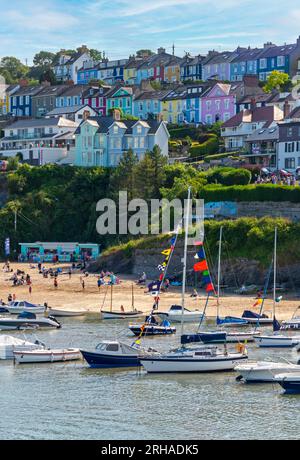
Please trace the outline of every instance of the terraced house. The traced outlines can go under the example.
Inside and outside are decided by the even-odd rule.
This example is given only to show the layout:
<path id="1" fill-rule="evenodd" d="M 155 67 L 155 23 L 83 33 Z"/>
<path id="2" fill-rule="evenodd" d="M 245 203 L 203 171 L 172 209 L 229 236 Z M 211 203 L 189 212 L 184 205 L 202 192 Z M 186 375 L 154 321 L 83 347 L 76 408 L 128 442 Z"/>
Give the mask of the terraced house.
<path id="1" fill-rule="evenodd" d="M 287 73 L 292 77 L 299 73 L 300 73 L 300 36 L 296 43 L 288 45 L 277 46 L 270 42 L 266 43 L 263 50 L 258 58 L 258 68 L 257 70 L 260 80 L 265 81 L 271 73 L 271 72 L 275 70 Z"/>
<path id="2" fill-rule="evenodd" d="M 139 66 L 137 70 L 136 83 L 140 84 L 142 80 L 146 80 L 149 79 L 162 82 L 166 81 L 165 68 L 170 62 L 174 62 L 174 56 L 170 54 L 166 53 L 165 48 L 159 48 L 156 54 L 151 56 L 147 59 Z M 177 77 L 178 71 L 178 67 L 176 71 L 176 64 L 174 67 L 174 73 L 172 69 L 169 73 L 170 78 Z"/>
<path id="3" fill-rule="evenodd" d="M 82 94 L 81 102 L 83 105 L 87 105 L 91 107 L 96 110 L 101 115 L 106 115 L 107 109 L 107 95 L 110 91 L 112 87 L 106 86 L 100 87 L 90 87 L 85 90 Z"/>
<path id="4" fill-rule="evenodd" d="M 205 59 L 205 57 L 200 55 L 193 57 L 188 54 L 181 60 L 180 68 L 181 66 L 180 74 L 181 72 L 181 81 L 197 81 L 202 80 L 202 66 Z"/>
<path id="5" fill-rule="evenodd" d="M 116 86 L 110 90 L 106 93 L 107 107 L 106 114 L 110 116 L 110 111 L 114 109 L 121 109 L 122 113 L 128 115 L 133 115 L 133 89 L 130 87 L 120 86 Z"/>
<path id="6" fill-rule="evenodd" d="M 178 57 L 174 56 L 170 58 L 170 59 L 165 66 L 164 75 L 165 82 L 170 83 L 176 83 L 180 82 L 180 76 L 181 78 L 180 71 L 180 66 L 182 59 Z"/>
<path id="7" fill-rule="evenodd" d="M 231 63 L 239 54 L 235 52 L 226 52 L 218 53 L 214 51 L 210 51 L 207 56 L 207 57 L 203 63 L 203 80 L 205 81 L 213 78 L 219 80 L 230 80 L 231 74 Z"/>
<path id="8" fill-rule="evenodd" d="M 175 124 L 179 123 L 179 124 L 184 122 L 186 118 L 185 119 L 186 111 L 186 98 L 188 89 L 184 86 L 181 86 L 169 92 L 163 99 L 162 104 L 162 116 L 164 121 Z"/>
<path id="9" fill-rule="evenodd" d="M 61 50 L 58 64 L 54 66 L 54 73 L 57 81 L 59 82 L 73 81 L 75 84 L 77 81 L 77 75 L 78 71 L 82 68 L 85 61 L 90 62 L 91 58 L 90 54 L 86 46 L 82 45 L 73 56 L 66 54 L 65 50 Z"/>
<path id="10" fill-rule="evenodd" d="M 262 52 L 262 49 L 252 49 L 248 48 L 247 50 L 241 52 L 234 58 L 230 64 L 230 81 L 242 81 L 245 75 L 258 75 L 258 59 Z"/>
<path id="11" fill-rule="evenodd" d="M 133 106 L 134 107 L 133 111 L 133 115 L 143 120 L 147 120 L 149 118 L 154 118 L 159 119 L 163 114 L 163 100 L 166 95 L 171 91 L 169 90 L 165 90 L 161 91 L 144 91 L 134 99 Z"/>
<path id="12" fill-rule="evenodd" d="M 37 86 L 23 86 L 21 87 L 10 95 L 10 112 L 15 116 L 26 116 L 31 117 L 33 113 L 33 106 L 32 102 L 34 96 L 38 95 L 45 87 L 42 84 Z"/>
<path id="13" fill-rule="evenodd" d="M 121 120 L 119 111 L 115 110 L 113 116 L 105 117 L 93 117 L 83 121 L 76 131 L 76 157 L 75 164 L 79 166 L 89 167 L 93 166 L 112 167 L 116 167 L 119 163 L 125 151 L 132 149 L 141 161 L 147 150 L 152 150 L 156 144 L 161 148 L 162 154 L 168 156 L 168 150 L 169 134 L 165 123 L 152 120 L 145 121 L 125 120 Z"/>
<path id="14" fill-rule="evenodd" d="M 44 116 L 49 112 L 56 108 L 56 98 L 63 94 L 67 90 L 69 89 L 69 86 L 65 85 L 49 86 L 51 85 L 44 85 L 43 89 L 35 95 L 32 96 L 32 116 L 37 118 Z"/>

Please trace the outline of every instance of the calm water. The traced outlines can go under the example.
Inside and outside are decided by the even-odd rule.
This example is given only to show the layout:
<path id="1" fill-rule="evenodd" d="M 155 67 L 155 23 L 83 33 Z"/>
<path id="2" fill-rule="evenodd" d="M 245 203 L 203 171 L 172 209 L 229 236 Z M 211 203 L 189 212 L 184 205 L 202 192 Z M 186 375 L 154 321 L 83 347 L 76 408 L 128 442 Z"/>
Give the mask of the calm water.
<path id="1" fill-rule="evenodd" d="M 281 387 L 274 385 L 247 385 L 235 382 L 236 373 L 201 375 L 170 375 L 150 376 L 142 372 L 138 374 L 135 370 L 111 371 L 91 370 L 83 363 L 18 366 L 14 367 L 12 363 L 0 361 L 0 405 L 1 409 L 0 424 L 0 439 L 93 439 L 100 440 L 143 439 L 147 440 L 164 439 L 299 439 L 300 419 L 300 396 L 283 396 Z M 48 345 L 81 347 L 91 349 L 103 339 L 114 339 L 121 334 L 123 339 L 128 335 L 124 323 L 100 323 L 95 316 L 85 320 L 71 319 L 63 320 L 63 329 L 56 331 L 39 332 L 38 337 Z M 283 357 L 291 358 L 291 351 L 267 351 L 257 350 L 254 345 L 249 345 L 250 358 Z M 145 344 L 166 349 L 177 344 L 178 337 L 168 338 L 145 339 Z"/>

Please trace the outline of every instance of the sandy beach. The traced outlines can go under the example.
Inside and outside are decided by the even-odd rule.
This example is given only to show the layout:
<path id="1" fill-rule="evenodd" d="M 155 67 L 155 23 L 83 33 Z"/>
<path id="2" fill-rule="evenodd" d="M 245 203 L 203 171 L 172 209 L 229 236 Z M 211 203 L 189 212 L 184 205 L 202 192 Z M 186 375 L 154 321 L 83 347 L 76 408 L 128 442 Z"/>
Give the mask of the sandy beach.
<path id="1" fill-rule="evenodd" d="M 47 302 L 50 307 L 74 310 L 85 309 L 96 314 L 104 306 L 105 310 L 110 308 L 110 288 L 102 285 L 100 293 L 97 284 L 98 275 L 94 274 L 84 277 L 85 289 L 83 290 L 80 280 L 83 276 L 81 272 L 74 272 L 70 280 L 67 272 L 69 267 L 65 265 L 59 267 L 66 273 L 58 276 L 58 289 L 54 288 L 53 278 L 46 279 L 28 264 L 17 264 L 11 263 L 11 267 L 14 271 L 18 269 L 31 276 L 32 284 L 32 293 L 30 295 L 28 286 L 22 286 L 14 287 L 10 279 L 13 273 L 0 272 L 0 297 L 5 303 L 9 294 L 15 294 L 17 300 L 26 300 L 33 303 L 43 304 Z M 121 284 L 113 287 L 113 308 L 117 310 L 123 305 L 126 310 L 131 310 L 132 300 L 132 286 L 134 286 L 135 307 L 146 313 L 152 310 L 153 297 L 145 292 L 145 288 L 135 285 L 135 277 L 128 275 L 120 275 Z M 243 296 L 222 294 L 220 316 L 231 315 L 240 316 L 246 308 L 259 312 L 258 308 L 253 308 L 255 301 L 255 295 Z M 300 299 L 284 293 L 282 302 L 276 306 L 278 319 L 289 319 L 300 304 Z M 181 304 L 181 292 L 179 287 L 171 287 L 168 293 L 162 293 L 160 297 L 160 310 L 167 311 L 172 304 Z M 189 288 L 187 294 L 186 307 L 192 310 L 204 308 L 205 300 L 204 292 L 199 291 L 200 296 L 196 299 L 189 297 L 193 289 Z M 211 298 L 207 312 L 207 317 L 215 317 L 217 310 L 217 302 L 215 298 Z M 265 313 L 272 311 L 272 298 L 265 301 Z"/>

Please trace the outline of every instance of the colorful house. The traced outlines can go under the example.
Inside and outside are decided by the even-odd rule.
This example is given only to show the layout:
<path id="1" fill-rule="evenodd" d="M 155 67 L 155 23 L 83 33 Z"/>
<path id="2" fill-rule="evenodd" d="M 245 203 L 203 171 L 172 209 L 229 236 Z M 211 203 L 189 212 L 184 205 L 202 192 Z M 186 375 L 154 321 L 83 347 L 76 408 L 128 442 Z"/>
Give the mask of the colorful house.
<path id="1" fill-rule="evenodd" d="M 111 109 L 121 109 L 124 114 L 129 115 L 133 115 L 133 89 L 130 87 L 118 86 L 113 88 L 106 93 L 107 107 L 106 114 L 109 116 Z"/>
<path id="2" fill-rule="evenodd" d="M 124 71 L 125 67 L 128 62 L 128 59 L 110 61 L 107 59 L 101 62 L 98 66 L 97 79 L 103 81 L 109 85 L 113 85 L 119 82 L 124 82 Z"/>
<path id="3" fill-rule="evenodd" d="M 145 61 L 145 58 L 143 58 L 131 57 L 126 65 L 125 64 L 124 71 L 124 80 L 125 84 L 133 85 L 136 84 L 137 78 L 137 70 L 140 65 Z"/>
<path id="4" fill-rule="evenodd" d="M 24 86 L 20 88 L 12 94 L 10 96 L 10 112 L 15 116 L 32 116 L 32 98 L 41 92 L 45 88 L 42 84 L 37 86 Z"/>
<path id="5" fill-rule="evenodd" d="M 159 146 L 163 155 L 168 156 L 168 145 L 170 137 L 165 123 L 150 119 L 146 121 L 138 120 L 121 120 L 119 111 L 115 109 L 114 116 L 89 118 L 81 123 L 76 132 L 76 156 L 75 165 L 86 167 L 98 166 L 107 167 L 116 167 L 119 163 L 125 151 L 132 149 L 140 161 L 143 158 L 146 152 L 153 149 L 155 145 Z"/>
<path id="6" fill-rule="evenodd" d="M 95 63 L 92 61 L 87 61 L 83 63 L 83 67 L 78 70 L 77 75 L 77 84 L 82 85 L 87 85 L 93 80 L 98 80 L 99 67 L 99 63 Z"/>
<path id="7" fill-rule="evenodd" d="M 180 67 L 181 67 L 181 81 L 197 81 L 202 80 L 202 65 L 205 59 L 204 56 L 199 55 L 195 57 L 193 57 L 188 54 L 182 59 Z"/>
<path id="8" fill-rule="evenodd" d="M 168 83 L 179 83 L 181 75 L 180 74 L 180 66 L 182 59 L 178 57 L 174 56 L 172 56 L 166 64 L 165 66 L 164 73 L 164 81 Z"/>
<path id="9" fill-rule="evenodd" d="M 82 97 L 83 93 L 88 89 L 87 85 L 70 85 L 72 86 L 67 86 L 63 93 L 56 97 L 56 108 L 75 107 L 76 105 L 76 107 L 81 105 Z"/>
<path id="10" fill-rule="evenodd" d="M 147 120 L 149 118 L 154 118 L 158 119 L 162 116 L 163 106 L 163 100 L 166 95 L 171 91 L 169 90 L 165 90 L 161 91 L 147 91 L 143 92 L 138 96 L 134 99 L 133 106 L 134 107 L 133 111 L 133 115 L 143 120 Z"/>
<path id="11" fill-rule="evenodd" d="M 230 81 L 242 81 L 245 75 L 258 75 L 258 58 L 261 54 L 263 50 L 258 48 L 254 49 L 249 48 L 243 52 L 239 53 L 239 55 L 233 59 L 230 65 Z"/>
<path id="12" fill-rule="evenodd" d="M 93 108 L 98 112 L 100 116 L 102 115 L 106 115 L 107 109 L 107 100 L 106 96 L 111 89 L 110 87 L 101 87 L 97 88 L 93 87 L 91 87 L 87 89 L 87 90 L 83 92 L 82 97 L 81 103 L 87 105 L 88 105 Z"/>
<path id="13" fill-rule="evenodd" d="M 58 262 L 69 262 L 73 261 L 76 262 L 86 260 L 96 260 L 100 255 L 100 246 L 96 244 L 65 243 L 53 242 L 38 242 L 34 243 L 20 243 L 21 252 L 20 257 L 22 261 L 45 262 L 49 262 L 51 263 L 58 258 Z"/>
<path id="14" fill-rule="evenodd" d="M 265 81 L 271 73 L 272 71 L 276 70 L 280 72 L 288 73 L 291 77 L 295 76 L 298 72 L 298 63 L 300 56 L 300 36 L 295 44 L 279 46 L 273 45 L 275 44 L 269 42 L 264 45 L 264 49 L 260 55 L 258 59 L 258 72 L 260 80 Z"/>
<path id="15" fill-rule="evenodd" d="M 213 52 L 209 52 L 207 57 L 203 64 L 203 80 L 205 81 L 213 78 L 219 80 L 230 80 L 231 74 L 231 63 L 235 57 L 239 55 L 235 52 L 225 52 L 219 53 Z"/>
<path id="16" fill-rule="evenodd" d="M 163 120 L 169 123 L 178 124 L 185 122 L 187 88 L 183 86 L 168 92 L 168 93 L 164 98 L 162 104 L 162 112 Z"/>
<path id="17" fill-rule="evenodd" d="M 137 70 L 136 81 L 137 84 L 140 84 L 142 80 L 152 79 L 152 80 L 164 82 L 165 80 L 165 68 L 168 64 L 175 56 L 168 54 L 164 48 L 159 48 L 157 54 L 151 56 L 147 59 L 139 66 Z M 170 77 L 178 75 L 178 70 L 176 70 L 176 66 L 174 66 L 174 73 L 171 68 Z"/>

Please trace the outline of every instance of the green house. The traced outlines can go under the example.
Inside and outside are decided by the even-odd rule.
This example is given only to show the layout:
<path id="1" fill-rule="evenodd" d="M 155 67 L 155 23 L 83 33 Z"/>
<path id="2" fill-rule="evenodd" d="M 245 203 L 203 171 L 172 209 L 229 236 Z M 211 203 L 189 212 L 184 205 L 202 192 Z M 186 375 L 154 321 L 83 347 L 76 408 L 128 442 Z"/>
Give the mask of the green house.
<path id="1" fill-rule="evenodd" d="M 112 110 L 116 108 L 120 109 L 126 115 L 133 115 L 133 89 L 129 87 L 125 87 L 121 86 L 123 87 L 114 88 L 106 94 L 107 104 L 107 115 L 110 115 Z"/>

